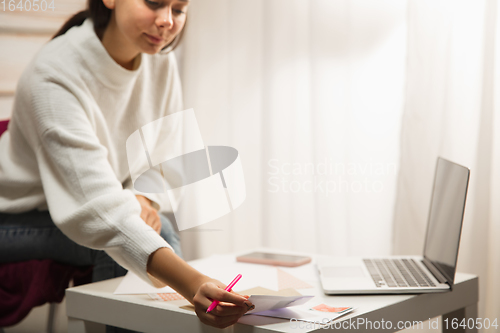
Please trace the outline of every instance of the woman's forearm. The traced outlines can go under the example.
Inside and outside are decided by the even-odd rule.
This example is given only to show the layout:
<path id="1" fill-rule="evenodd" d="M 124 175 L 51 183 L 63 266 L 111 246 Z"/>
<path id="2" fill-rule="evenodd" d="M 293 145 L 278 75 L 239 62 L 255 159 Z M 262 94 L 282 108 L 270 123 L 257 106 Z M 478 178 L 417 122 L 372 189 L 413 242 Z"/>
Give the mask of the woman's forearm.
<path id="1" fill-rule="evenodd" d="M 187 299 L 191 303 L 193 303 L 193 299 L 200 285 L 212 279 L 200 273 L 175 254 L 170 248 L 160 248 L 149 256 L 147 270 L 149 274 L 158 280 L 166 284 L 174 289 Z"/>

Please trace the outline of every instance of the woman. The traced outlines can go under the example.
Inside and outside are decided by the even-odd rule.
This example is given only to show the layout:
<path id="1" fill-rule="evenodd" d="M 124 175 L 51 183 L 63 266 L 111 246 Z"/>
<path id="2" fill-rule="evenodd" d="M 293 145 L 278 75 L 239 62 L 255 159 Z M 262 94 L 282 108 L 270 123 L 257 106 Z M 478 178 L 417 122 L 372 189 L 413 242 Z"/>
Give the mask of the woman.
<path id="1" fill-rule="evenodd" d="M 94 265 L 94 281 L 120 276 L 126 272 L 121 266 L 134 272 L 150 283 L 168 284 L 193 304 L 200 321 L 213 326 L 225 327 L 233 324 L 252 306 L 245 296 L 223 291 L 225 285 L 196 271 L 181 259 L 178 238 L 167 218 L 156 211 L 166 209 L 164 202 L 153 195 L 144 196 L 134 191 L 129 175 L 125 146 L 128 136 L 142 126 L 168 114 L 182 110 L 180 82 L 173 53 L 161 54 L 177 44 L 184 26 L 189 3 L 185 0 L 89 0 L 89 9 L 76 15 L 66 23 L 56 37 L 43 47 L 24 72 L 17 87 L 14 107 L 8 131 L 0 139 L 0 224 L 0 235 L 11 237 L 0 241 L 0 263 L 33 259 L 51 259 L 75 265 Z M 205 313 L 213 299 L 223 301 L 213 312 Z"/>

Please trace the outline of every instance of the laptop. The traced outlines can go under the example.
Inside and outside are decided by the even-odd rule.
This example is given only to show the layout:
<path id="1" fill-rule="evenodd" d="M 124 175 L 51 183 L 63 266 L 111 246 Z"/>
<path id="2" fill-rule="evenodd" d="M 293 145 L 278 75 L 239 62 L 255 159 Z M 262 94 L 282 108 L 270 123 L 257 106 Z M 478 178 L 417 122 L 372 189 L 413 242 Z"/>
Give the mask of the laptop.
<path id="1" fill-rule="evenodd" d="M 360 257 L 317 257 L 317 264 L 323 289 L 326 294 L 390 294 L 425 293 L 449 291 L 453 286 L 455 274 L 470 172 L 468 168 L 439 157 L 437 161 L 426 235 L 423 256 L 397 256 L 364 258 Z"/>

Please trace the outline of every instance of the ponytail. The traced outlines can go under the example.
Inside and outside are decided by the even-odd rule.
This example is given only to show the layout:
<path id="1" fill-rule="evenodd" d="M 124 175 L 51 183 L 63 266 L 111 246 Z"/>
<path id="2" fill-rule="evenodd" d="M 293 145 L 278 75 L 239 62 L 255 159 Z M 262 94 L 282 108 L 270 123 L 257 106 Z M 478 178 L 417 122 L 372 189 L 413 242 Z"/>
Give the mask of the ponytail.
<path id="1" fill-rule="evenodd" d="M 79 26 L 84 22 L 86 18 L 90 17 L 90 13 L 89 10 L 85 10 L 77 13 L 65 22 L 61 28 L 59 30 L 52 38 L 53 39 L 65 33 L 71 28 L 75 26 Z"/>
<path id="2" fill-rule="evenodd" d="M 67 32 L 71 28 L 75 26 L 80 26 L 87 18 L 91 18 L 94 25 L 94 29 L 98 34 L 102 34 L 107 26 L 111 17 L 112 11 L 105 6 L 102 0 L 88 0 L 87 9 L 83 11 L 77 13 L 64 23 L 62 27 L 59 30 L 52 38 L 53 39 Z"/>

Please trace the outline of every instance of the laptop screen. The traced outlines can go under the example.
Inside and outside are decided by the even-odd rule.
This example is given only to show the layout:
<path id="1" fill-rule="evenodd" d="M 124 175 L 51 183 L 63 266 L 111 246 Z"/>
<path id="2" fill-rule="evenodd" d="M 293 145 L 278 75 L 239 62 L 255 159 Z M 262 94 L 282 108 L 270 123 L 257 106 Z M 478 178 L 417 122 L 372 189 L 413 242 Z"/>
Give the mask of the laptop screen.
<path id="1" fill-rule="evenodd" d="M 424 250 L 424 257 L 437 267 L 447 280 L 453 283 L 456 269 L 460 238 L 468 184 L 469 176 L 469 169 L 444 159 L 438 157 L 432 195 L 427 232 Z"/>

